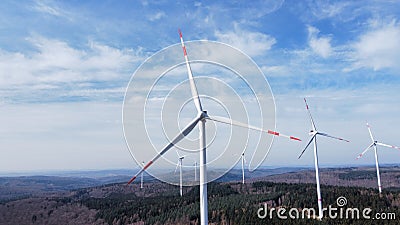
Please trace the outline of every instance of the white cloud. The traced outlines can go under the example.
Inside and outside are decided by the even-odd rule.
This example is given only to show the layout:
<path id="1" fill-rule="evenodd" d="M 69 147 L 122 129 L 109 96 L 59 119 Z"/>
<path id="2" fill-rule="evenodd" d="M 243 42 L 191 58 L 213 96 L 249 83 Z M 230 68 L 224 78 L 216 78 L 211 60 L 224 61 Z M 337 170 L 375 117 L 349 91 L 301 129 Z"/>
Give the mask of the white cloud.
<path id="1" fill-rule="evenodd" d="M 316 0 L 317 1 L 309 1 L 308 3 L 310 11 L 315 18 L 320 19 L 331 18 L 343 15 L 346 11 L 352 5 L 348 2 L 344 2 L 336 1 L 333 2 Z"/>
<path id="2" fill-rule="evenodd" d="M 135 51 L 131 49 L 119 49 L 98 43 L 93 42 L 85 49 L 75 49 L 65 42 L 59 40 L 49 39 L 38 36 L 28 38 L 28 41 L 34 46 L 35 51 L 30 53 L 12 52 L 0 50 L 0 89 L 11 89 L 15 90 L 15 95 L 21 89 L 36 87 L 35 90 L 44 89 L 47 87 L 51 89 L 64 83 L 73 83 L 75 87 L 79 88 L 79 83 L 84 83 L 96 81 L 115 81 L 124 78 L 128 79 L 135 67 L 133 66 L 143 59 L 141 49 Z"/>
<path id="3" fill-rule="evenodd" d="M 239 49 L 247 54 L 251 56 L 258 56 L 266 53 L 266 51 L 270 50 L 272 46 L 276 43 L 276 39 L 266 34 L 258 32 L 252 32 L 245 30 L 240 29 L 239 27 L 235 25 L 234 31 L 222 32 L 217 30 L 215 33 L 217 40 L 231 45 Z"/>
<path id="4" fill-rule="evenodd" d="M 234 8 L 238 11 L 234 13 L 236 13 L 240 14 L 242 18 L 258 19 L 266 15 L 274 12 L 278 10 L 283 6 L 284 0 L 274 0 L 270 1 L 260 0 L 256 0 L 251 2 L 251 4 L 247 4 L 244 8 L 242 2 L 238 2 L 232 1 Z"/>
<path id="5" fill-rule="evenodd" d="M 68 10 L 64 7 L 60 6 L 57 2 L 51 1 L 46 1 L 38 0 L 34 2 L 34 4 L 29 9 L 40 13 L 41 14 L 48 16 L 49 15 L 55 17 L 61 17 L 70 21 L 73 21 L 77 15 L 73 12 Z"/>
<path id="6" fill-rule="evenodd" d="M 34 7 L 34 9 L 40 12 L 49 14 L 55 16 L 61 16 L 63 14 L 60 10 L 59 8 L 46 4 L 42 1 L 37 1 Z"/>
<path id="7" fill-rule="evenodd" d="M 350 46 L 353 48 L 352 58 L 354 62 L 353 68 L 357 68 L 363 68 L 361 67 L 370 68 L 377 70 L 386 68 L 393 69 L 399 69 L 400 67 L 398 60 L 400 57 L 400 25 L 398 22 L 394 21 L 385 24 L 379 21 L 372 21 L 371 24 L 371 28 L 365 33 L 359 36 L 359 40 Z"/>
<path id="8" fill-rule="evenodd" d="M 156 14 L 149 15 L 148 18 L 150 21 L 156 21 L 161 19 L 167 15 L 162 11 L 159 11 L 161 12 L 157 12 Z"/>
<path id="9" fill-rule="evenodd" d="M 332 53 L 331 41 L 331 37 L 318 37 L 319 31 L 316 27 L 308 26 L 308 43 L 312 50 L 318 55 L 324 58 L 325 58 L 329 57 Z"/>

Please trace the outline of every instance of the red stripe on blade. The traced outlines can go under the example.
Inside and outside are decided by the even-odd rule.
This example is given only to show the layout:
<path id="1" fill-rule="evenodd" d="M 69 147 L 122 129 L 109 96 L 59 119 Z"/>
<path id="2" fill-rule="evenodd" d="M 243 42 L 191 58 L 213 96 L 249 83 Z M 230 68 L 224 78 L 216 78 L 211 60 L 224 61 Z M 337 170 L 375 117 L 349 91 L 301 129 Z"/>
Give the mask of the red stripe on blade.
<path id="1" fill-rule="evenodd" d="M 145 165 L 143 169 L 144 170 L 145 170 L 154 162 L 152 161 L 151 161 Z"/>
<path id="2" fill-rule="evenodd" d="M 187 56 L 186 48 L 184 47 L 183 46 L 184 56 Z"/>
<path id="3" fill-rule="evenodd" d="M 136 176 L 133 177 L 129 180 L 127 184 L 129 184 L 133 182 L 136 178 Z"/>
<path id="4" fill-rule="evenodd" d="M 294 140 L 301 141 L 301 139 L 291 136 L 290 135 L 290 139 Z"/>
<path id="5" fill-rule="evenodd" d="M 271 134 L 279 136 L 279 132 L 275 132 L 275 131 L 268 130 L 268 133 Z"/>

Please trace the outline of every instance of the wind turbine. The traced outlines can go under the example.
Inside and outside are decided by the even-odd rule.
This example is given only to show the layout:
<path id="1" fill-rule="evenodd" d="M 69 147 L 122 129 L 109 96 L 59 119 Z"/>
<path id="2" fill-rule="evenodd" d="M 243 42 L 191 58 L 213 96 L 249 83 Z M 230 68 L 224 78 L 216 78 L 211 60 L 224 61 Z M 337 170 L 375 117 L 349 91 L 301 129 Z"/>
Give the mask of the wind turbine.
<path id="1" fill-rule="evenodd" d="M 319 135 L 339 140 L 348 142 L 350 141 L 340 138 L 336 137 L 317 131 L 316 127 L 307 103 L 306 99 L 304 97 L 304 101 L 310 118 L 312 129 L 309 134 L 312 137 L 299 156 L 298 159 L 300 159 L 303 154 L 312 142 L 314 143 L 314 154 L 315 170 L 316 176 L 317 194 L 318 204 L 319 214 L 318 219 L 322 219 L 323 215 L 322 206 L 322 202 L 320 186 L 319 177 L 318 155 L 317 152 L 317 135 Z"/>
<path id="2" fill-rule="evenodd" d="M 245 181 L 245 169 L 244 167 L 246 163 L 245 157 L 245 153 L 244 151 L 241 155 L 241 161 L 242 177 L 242 182 L 244 185 Z"/>
<path id="3" fill-rule="evenodd" d="M 132 182 L 144 171 L 164 154 L 184 138 L 199 124 L 199 134 L 200 156 L 200 160 L 199 164 L 200 168 L 200 214 L 200 220 L 202 225 L 208 224 L 208 215 L 207 192 L 207 188 L 206 143 L 205 125 L 207 120 L 209 120 L 226 124 L 245 128 L 273 135 L 286 137 L 292 140 L 301 141 L 300 139 L 292 136 L 283 135 L 275 131 L 267 130 L 236 121 L 224 117 L 208 115 L 208 112 L 203 109 L 192 72 L 183 39 L 181 31 L 179 30 L 180 39 L 185 60 L 193 102 L 197 110 L 197 116 L 178 134 L 150 161 L 129 180 L 128 185 Z"/>
<path id="4" fill-rule="evenodd" d="M 367 127 L 370 135 L 371 141 L 372 139 L 372 144 L 367 147 L 362 153 L 358 155 L 357 160 L 361 158 L 371 147 L 374 147 L 375 159 L 377 175 L 378 183 L 379 193 L 381 193 L 381 185 L 379 168 L 378 159 L 377 149 L 377 145 L 383 146 L 384 147 L 395 148 L 400 150 L 400 148 L 395 146 L 382 143 L 379 142 L 375 140 L 372 134 L 370 124 L 369 126 L 368 121 L 366 125 Z"/>
<path id="5" fill-rule="evenodd" d="M 141 176 L 141 182 L 140 187 L 142 190 L 143 186 L 143 174 L 145 173 L 142 173 Z M 145 163 L 143 160 L 142 163 L 143 167 Z"/>
<path id="6" fill-rule="evenodd" d="M 180 196 L 183 196 L 182 178 L 182 172 L 183 158 L 184 160 L 185 156 L 180 156 L 178 153 L 179 158 L 178 159 L 177 165 L 175 169 L 175 174 L 177 169 L 179 166 L 180 178 Z"/>

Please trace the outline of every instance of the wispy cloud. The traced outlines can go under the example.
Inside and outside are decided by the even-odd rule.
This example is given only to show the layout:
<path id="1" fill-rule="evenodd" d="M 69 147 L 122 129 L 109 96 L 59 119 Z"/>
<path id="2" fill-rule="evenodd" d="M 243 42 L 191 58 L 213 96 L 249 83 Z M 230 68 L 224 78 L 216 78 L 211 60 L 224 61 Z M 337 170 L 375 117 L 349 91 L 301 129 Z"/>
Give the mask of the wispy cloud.
<path id="1" fill-rule="evenodd" d="M 400 57 L 400 23 L 394 20 L 389 23 L 384 23 L 383 21 L 372 21 L 372 27 L 364 33 L 360 35 L 357 41 L 351 45 L 353 51 L 351 55 L 352 59 L 354 62 L 353 69 L 360 68 L 370 68 L 374 70 L 389 69 L 395 69 L 397 74 L 399 74 L 400 64 L 397 62 Z"/>
<path id="2" fill-rule="evenodd" d="M 326 37 L 328 36 L 323 37 L 319 37 L 319 33 L 320 31 L 316 28 L 312 26 L 308 26 L 308 43 L 312 50 L 318 55 L 324 58 L 326 58 L 330 56 L 332 52 L 331 41 L 331 37 Z"/>
<path id="3" fill-rule="evenodd" d="M 114 83 L 122 79 L 127 81 L 135 65 L 142 61 L 144 56 L 140 48 L 135 50 L 131 49 L 119 49 L 98 43 L 94 42 L 89 43 L 85 49 L 76 49 L 72 47 L 66 42 L 58 40 L 45 38 L 41 36 L 34 36 L 27 39 L 34 47 L 35 51 L 30 53 L 0 51 L 0 69 L 4 73 L 0 78 L 0 89 L 12 89 L 17 93 L 27 88 L 36 87 L 35 90 L 53 89 L 57 87 L 68 85 L 74 89 L 80 89 L 80 83 L 101 82 L 110 81 Z"/>
<path id="4" fill-rule="evenodd" d="M 252 1 L 252 4 L 250 4 L 245 7 L 244 8 L 242 4 L 243 3 L 239 2 L 232 1 L 232 7 L 238 11 L 236 13 L 242 14 L 242 18 L 249 19 L 257 19 L 271 13 L 275 12 L 281 8 L 284 2 L 284 0 L 274 0 L 270 1 L 256 0 L 257 1 Z"/>
<path id="5" fill-rule="evenodd" d="M 40 12 L 49 14 L 55 16 L 59 16 L 63 15 L 63 13 L 59 8 L 54 6 L 50 6 L 49 4 L 45 4 L 45 2 L 41 1 L 36 1 L 35 4 L 34 9 Z"/>
<path id="6" fill-rule="evenodd" d="M 161 11 L 158 12 L 154 14 L 149 15 L 148 18 L 150 21 L 154 21 L 162 19 L 163 17 L 167 17 L 166 16 L 165 12 Z"/>
<path id="7" fill-rule="evenodd" d="M 32 10 L 44 15 L 48 16 L 57 17 L 61 17 L 67 20 L 68 21 L 73 21 L 77 14 L 73 13 L 73 12 L 68 10 L 64 7 L 60 6 L 59 2 L 48 0 L 50 1 L 36 0 L 35 0 L 33 4 L 30 8 Z"/>
<path id="8" fill-rule="evenodd" d="M 308 3 L 310 11 L 313 15 L 315 17 L 318 19 L 323 19 L 330 18 L 342 15 L 351 5 L 349 2 L 343 1 L 328 1 L 314 0 L 310 0 L 312 1 L 308 1 Z"/>
<path id="9" fill-rule="evenodd" d="M 251 56 L 258 56 L 264 54 L 271 49 L 274 44 L 276 43 L 276 39 L 267 34 L 259 32 L 254 32 L 242 29 L 237 25 L 234 26 L 234 31 L 226 31 L 224 32 L 216 30 L 215 34 L 217 40 L 222 42 L 227 43 L 243 51 L 247 54 Z"/>

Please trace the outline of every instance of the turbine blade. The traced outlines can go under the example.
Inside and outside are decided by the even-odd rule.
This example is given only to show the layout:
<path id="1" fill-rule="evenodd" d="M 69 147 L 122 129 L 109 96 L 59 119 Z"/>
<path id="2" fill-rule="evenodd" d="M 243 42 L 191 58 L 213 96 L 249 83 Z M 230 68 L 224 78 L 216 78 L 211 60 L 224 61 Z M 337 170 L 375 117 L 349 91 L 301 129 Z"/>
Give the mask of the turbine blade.
<path id="1" fill-rule="evenodd" d="M 205 118 L 207 119 L 218 122 L 234 126 L 236 126 L 258 131 L 273 135 L 278 136 L 280 136 L 288 138 L 292 140 L 300 141 L 302 140 L 296 137 L 283 134 L 275 131 L 269 130 L 264 130 L 264 129 L 249 125 L 241 122 L 235 121 L 225 117 L 215 116 L 209 116 L 209 115 Z"/>
<path id="2" fill-rule="evenodd" d="M 360 159 L 373 145 L 374 147 L 374 141 L 372 144 L 367 147 L 364 151 L 357 156 L 356 160 Z"/>
<path id="3" fill-rule="evenodd" d="M 175 151 L 179 159 L 181 156 L 178 151 L 177 149 L 176 151 Z"/>
<path id="4" fill-rule="evenodd" d="M 315 133 L 311 138 L 308 143 L 303 150 L 299 156 L 298 159 L 302 158 L 301 157 L 312 142 L 316 135 Z"/>
<path id="5" fill-rule="evenodd" d="M 392 148 L 399 149 L 400 151 L 400 147 L 395 146 L 382 143 L 378 142 L 375 144 L 382 146 Z"/>
<path id="6" fill-rule="evenodd" d="M 150 161 L 140 170 L 136 174 L 136 175 L 131 178 L 128 182 L 127 184 L 129 184 L 131 183 L 144 171 L 160 157 L 173 147 L 176 144 L 180 141 L 192 131 L 197 124 L 201 118 L 200 116 L 195 119 L 188 125 L 184 128 L 182 132 L 180 133 L 168 144 Z"/>
<path id="7" fill-rule="evenodd" d="M 179 159 L 176 165 L 176 167 L 174 173 L 175 174 L 179 166 L 180 162 Z"/>
<path id="8" fill-rule="evenodd" d="M 347 142 L 351 142 L 350 141 L 342 138 L 336 137 L 323 133 L 317 133 L 317 134 L 327 137 L 339 140 Z"/>
<path id="9" fill-rule="evenodd" d="M 185 47 L 181 31 L 179 30 L 180 39 L 184 55 L 186 65 L 188 73 L 189 81 L 192 95 L 194 103 L 198 112 L 203 112 L 200 100 L 196 86 L 192 72 L 189 62 L 187 54 L 186 47 Z"/>
<path id="10" fill-rule="evenodd" d="M 371 139 L 373 142 L 375 141 L 371 131 L 371 127 L 367 121 L 366 125 L 368 129 Z"/>
<path id="11" fill-rule="evenodd" d="M 306 98 L 304 98 L 304 103 L 305 101 L 306 108 L 308 112 L 312 126 L 312 128 L 315 132 L 316 131 L 316 127 L 310 111 L 309 108 L 308 104 L 307 103 Z"/>

